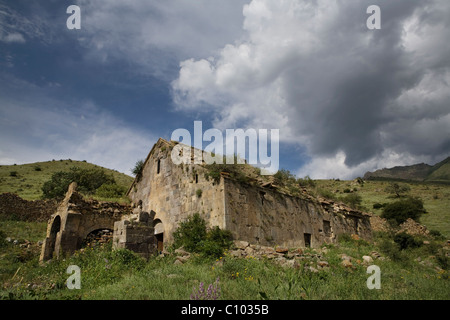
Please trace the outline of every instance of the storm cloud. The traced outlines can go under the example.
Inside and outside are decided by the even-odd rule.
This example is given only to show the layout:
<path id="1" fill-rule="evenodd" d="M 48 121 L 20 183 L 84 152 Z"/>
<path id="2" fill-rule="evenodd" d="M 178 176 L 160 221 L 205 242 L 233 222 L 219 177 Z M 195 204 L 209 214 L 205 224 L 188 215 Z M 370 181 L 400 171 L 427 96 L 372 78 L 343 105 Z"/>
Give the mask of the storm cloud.
<path id="1" fill-rule="evenodd" d="M 216 118 L 215 125 L 220 128 L 243 126 L 258 128 L 279 128 L 281 141 L 305 147 L 312 162 L 299 169 L 299 174 L 309 174 L 316 177 L 348 177 L 388 164 L 409 164 L 422 161 L 435 162 L 448 154 L 450 141 L 450 46 L 445 39 L 450 39 L 449 21 L 450 2 L 441 0 L 417 1 L 411 0 L 379 1 L 381 12 L 381 30 L 369 30 L 365 23 L 369 16 L 366 12 L 372 1 L 284 1 L 254 0 L 244 7 L 244 36 L 223 47 L 216 56 L 187 60 L 181 63 L 179 76 L 173 83 L 174 94 L 179 110 L 213 112 Z"/>

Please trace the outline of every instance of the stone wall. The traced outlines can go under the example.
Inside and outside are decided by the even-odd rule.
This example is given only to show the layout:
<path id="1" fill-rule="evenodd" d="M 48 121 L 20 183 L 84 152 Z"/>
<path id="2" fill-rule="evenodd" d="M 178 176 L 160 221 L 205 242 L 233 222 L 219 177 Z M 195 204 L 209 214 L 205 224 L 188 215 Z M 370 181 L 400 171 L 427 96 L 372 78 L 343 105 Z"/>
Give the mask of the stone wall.
<path id="1" fill-rule="evenodd" d="M 6 218 L 15 219 L 25 221 L 33 221 L 40 222 L 47 221 L 50 217 L 55 211 L 58 205 L 55 200 L 37 200 L 31 201 L 25 200 L 15 194 L 11 193 L 4 193 L 0 195 L 0 215 Z"/>
<path id="2" fill-rule="evenodd" d="M 128 196 L 136 206 L 140 204 L 144 212 L 155 212 L 154 220 L 160 220 L 164 235 L 164 243 L 169 243 L 173 241 L 172 235 L 181 222 L 187 219 L 187 217 L 195 213 L 201 214 L 210 227 L 214 226 L 225 227 L 223 214 L 224 208 L 223 183 L 215 184 L 211 181 L 206 180 L 204 175 L 205 170 L 201 165 L 187 164 L 174 165 L 170 155 L 173 145 L 164 140 L 160 139 L 150 153 L 145 162 L 141 180 L 133 184 L 128 192 Z"/>
<path id="3" fill-rule="evenodd" d="M 85 200 L 80 194 L 76 192 L 76 184 L 72 182 L 65 197 L 59 204 L 56 210 L 50 218 L 48 222 L 47 232 L 40 258 L 41 261 L 49 260 L 54 256 L 58 257 L 63 254 L 70 254 L 81 247 L 83 240 L 92 232 L 102 229 L 114 230 L 114 222 L 121 219 L 122 215 L 131 213 L 131 207 L 117 203 L 101 202 L 93 200 Z"/>
<path id="4" fill-rule="evenodd" d="M 242 185 L 230 179 L 224 179 L 225 187 L 225 202 L 226 228 L 232 232 L 234 239 L 245 240 L 252 244 L 269 245 L 278 245 L 286 247 L 318 247 L 325 243 L 331 243 L 336 241 L 338 235 L 343 233 L 356 234 L 366 238 L 371 236 L 369 218 L 360 212 L 339 206 L 333 206 L 335 203 L 317 201 L 307 197 L 303 198 L 295 197 L 280 193 L 273 189 Z"/>
<path id="5" fill-rule="evenodd" d="M 157 250 L 157 243 L 154 234 L 154 213 L 142 212 L 140 208 L 136 208 L 131 215 L 124 216 L 121 220 L 114 223 L 113 244 L 113 249 L 127 249 L 135 252 L 147 259 Z"/>

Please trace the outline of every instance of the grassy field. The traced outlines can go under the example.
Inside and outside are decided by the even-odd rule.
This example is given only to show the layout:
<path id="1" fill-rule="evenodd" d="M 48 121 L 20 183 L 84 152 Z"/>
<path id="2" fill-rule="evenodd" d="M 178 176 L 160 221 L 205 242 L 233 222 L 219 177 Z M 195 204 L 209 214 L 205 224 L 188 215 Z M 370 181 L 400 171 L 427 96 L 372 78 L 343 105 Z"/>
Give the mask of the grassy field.
<path id="1" fill-rule="evenodd" d="M 437 230 L 447 238 L 450 238 L 450 185 L 444 184 L 421 182 L 412 182 L 408 183 L 402 182 L 398 183 L 407 185 L 411 188 L 404 196 L 418 197 L 422 199 L 427 213 L 421 217 L 420 222 L 426 226 L 430 230 Z M 355 181 L 329 180 L 316 180 L 316 189 L 324 189 L 334 194 L 337 198 L 345 196 L 344 190 L 348 189 L 362 197 L 362 206 L 365 211 L 380 215 L 383 209 L 373 209 L 374 203 L 389 203 L 398 200 L 395 196 L 387 192 L 386 187 L 392 182 L 386 181 L 366 181 L 362 184 Z"/>
<path id="2" fill-rule="evenodd" d="M 380 234 L 370 243 L 348 237 L 335 245 L 328 245 L 318 250 L 306 249 L 295 267 L 282 266 L 269 259 L 258 260 L 252 257 L 236 258 L 226 255 L 218 259 L 210 259 L 194 256 L 182 265 L 174 264 L 175 255 L 169 254 L 162 258 L 155 256 L 146 261 L 127 250 L 112 251 L 110 246 L 89 248 L 76 252 L 73 256 L 50 262 L 40 267 L 38 260 L 39 247 L 35 245 L 25 249 L 11 243 L 2 243 L 0 262 L 0 299 L 76 299 L 89 300 L 130 299 L 134 300 L 149 299 L 164 299 L 189 300 L 203 282 L 205 288 L 216 283 L 220 293 L 215 298 L 230 300 L 260 300 L 264 299 L 301 300 L 332 300 L 413 299 L 450 300 L 450 291 L 448 275 L 448 259 L 443 261 L 445 241 L 441 239 L 428 239 L 432 243 L 420 247 L 399 251 L 391 246 L 392 242 L 387 235 Z M 45 225 L 25 222 L 1 221 L 1 232 L 8 236 L 27 230 L 29 234 L 23 235 L 32 240 L 42 239 L 45 232 Z M 367 289 L 367 264 L 363 263 L 362 256 L 369 255 L 374 251 L 378 251 L 383 258 L 374 260 L 373 264 L 379 266 L 381 271 L 381 289 Z M 66 272 L 69 265 L 78 265 L 81 271 L 81 289 L 68 290 L 66 283 L 69 276 Z M 342 254 L 352 257 L 352 268 L 342 266 Z M 329 264 L 324 268 L 317 267 L 319 260 Z"/>
<path id="3" fill-rule="evenodd" d="M 10 192 L 15 193 L 24 199 L 29 200 L 33 200 L 40 199 L 42 195 L 42 185 L 51 178 L 52 174 L 59 171 L 69 171 L 71 167 L 77 167 L 84 169 L 102 168 L 108 174 L 112 174 L 117 184 L 124 186 L 129 187 L 134 179 L 133 177 L 124 174 L 117 171 L 104 168 L 98 166 L 84 161 L 69 160 L 57 160 L 19 165 L 4 165 L 0 166 L 0 193 Z"/>

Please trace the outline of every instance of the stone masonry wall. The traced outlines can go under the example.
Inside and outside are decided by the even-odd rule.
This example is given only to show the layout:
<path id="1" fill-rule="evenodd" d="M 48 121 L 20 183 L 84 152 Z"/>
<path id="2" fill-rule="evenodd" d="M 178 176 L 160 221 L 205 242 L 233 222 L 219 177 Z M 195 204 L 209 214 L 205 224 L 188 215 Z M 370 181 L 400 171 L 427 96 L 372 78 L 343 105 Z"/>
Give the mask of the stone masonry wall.
<path id="1" fill-rule="evenodd" d="M 206 180 L 204 176 L 205 169 L 199 165 L 192 164 L 188 165 L 184 164 L 176 165 L 172 162 L 170 157 L 171 145 L 161 139 L 152 150 L 145 163 L 141 180 L 133 185 L 128 194 L 133 203 L 137 205 L 141 203 L 143 211 L 148 212 L 155 211 L 154 219 L 162 222 L 164 233 L 164 243 L 173 241 L 172 234 L 182 221 L 186 220 L 188 216 L 197 213 L 201 214 L 210 227 L 214 226 L 225 227 L 224 214 L 224 207 L 223 184 L 215 184 L 211 181 Z"/>
<path id="2" fill-rule="evenodd" d="M 11 193 L 4 193 L 0 195 L 0 215 L 4 216 L 4 217 L 16 219 L 24 221 L 35 221 L 40 222 L 47 221 L 57 208 L 57 202 L 53 200 L 38 200 L 30 201 L 22 199 L 21 197 L 15 194 Z"/>
<path id="3" fill-rule="evenodd" d="M 226 228 L 232 232 L 234 239 L 245 240 L 252 244 L 269 245 L 278 245 L 286 247 L 318 247 L 325 243 L 334 243 L 338 235 L 344 233 L 359 234 L 363 237 L 370 237 L 370 222 L 362 216 L 344 211 L 325 210 L 321 203 L 307 198 L 303 199 L 282 194 L 272 189 L 246 186 L 229 179 L 224 179 L 225 183 L 226 223 Z"/>

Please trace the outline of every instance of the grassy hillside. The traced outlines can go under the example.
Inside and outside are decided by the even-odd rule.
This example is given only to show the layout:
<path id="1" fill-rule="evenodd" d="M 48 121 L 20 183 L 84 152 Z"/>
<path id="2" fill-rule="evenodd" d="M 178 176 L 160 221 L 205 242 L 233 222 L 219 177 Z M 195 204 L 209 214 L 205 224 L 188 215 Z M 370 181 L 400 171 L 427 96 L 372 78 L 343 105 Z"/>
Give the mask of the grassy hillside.
<path id="1" fill-rule="evenodd" d="M 431 169 L 429 174 L 426 179 L 426 181 L 446 182 L 450 182 L 450 157 L 447 158 L 447 159 L 437 164 Z"/>
<path id="2" fill-rule="evenodd" d="M 15 193 L 24 199 L 29 200 L 35 200 L 41 198 L 42 194 L 42 185 L 51 178 L 52 174 L 59 171 L 69 171 L 71 167 L 77 167 L 84 169 L 102 168 L 102 167 L 83 161 L 69 160 L 56 160 L 44 162 L 38 162 L 29 164 L 17 165 L 4 165 L 0 166 L 0 193 L 10 192 Z M 114 170 L 103 168 L 107 174 L 112 174 L 117 184 L 124 186 L 128 188 L 131 184 L 134 178 Z"/>
<path id="3" fill-rule="evenodd" d="M 410 190 L 404 196 L 410 196 L 422 198 L 427 213 L 421 217 L 420 222 L 426 226 L 430 230 L 436 230 L 448 238 L 450 238 L 450 185 L 437 183 L 421 182 L 399 182 L 402 184 L 409 186 Z M 324 190 L 337 198 L 344 197 L 348 194 L 345 191 L 360 195 L 362 199 L 361 205 L 366 211 L 371 212 L 377 215 L 381 214 L 382 209 L 373 209 L 374 203 L 389 203 L 398 200 L 394 195 L 386 191 L 386 187 L 392 182 L 384 181 L 366 180 L 362 185 L 356 181 L 322 180 L 316 180 L 316 188 L 320 193 Z"/>
<path id="4" fill-rule="evenodd" d="M 377 170 L 373 172 L 367 172 L 364 176 L 364 180 L 393 180 L 391 179 L 414 181 L 421 181 L 436 182 L 450 184 L 450 156 L 444 160 L 432 166 L 427 164 L 418 164 L 407 166 L 398 166 L 391 168 L 385 168 Z"/>

